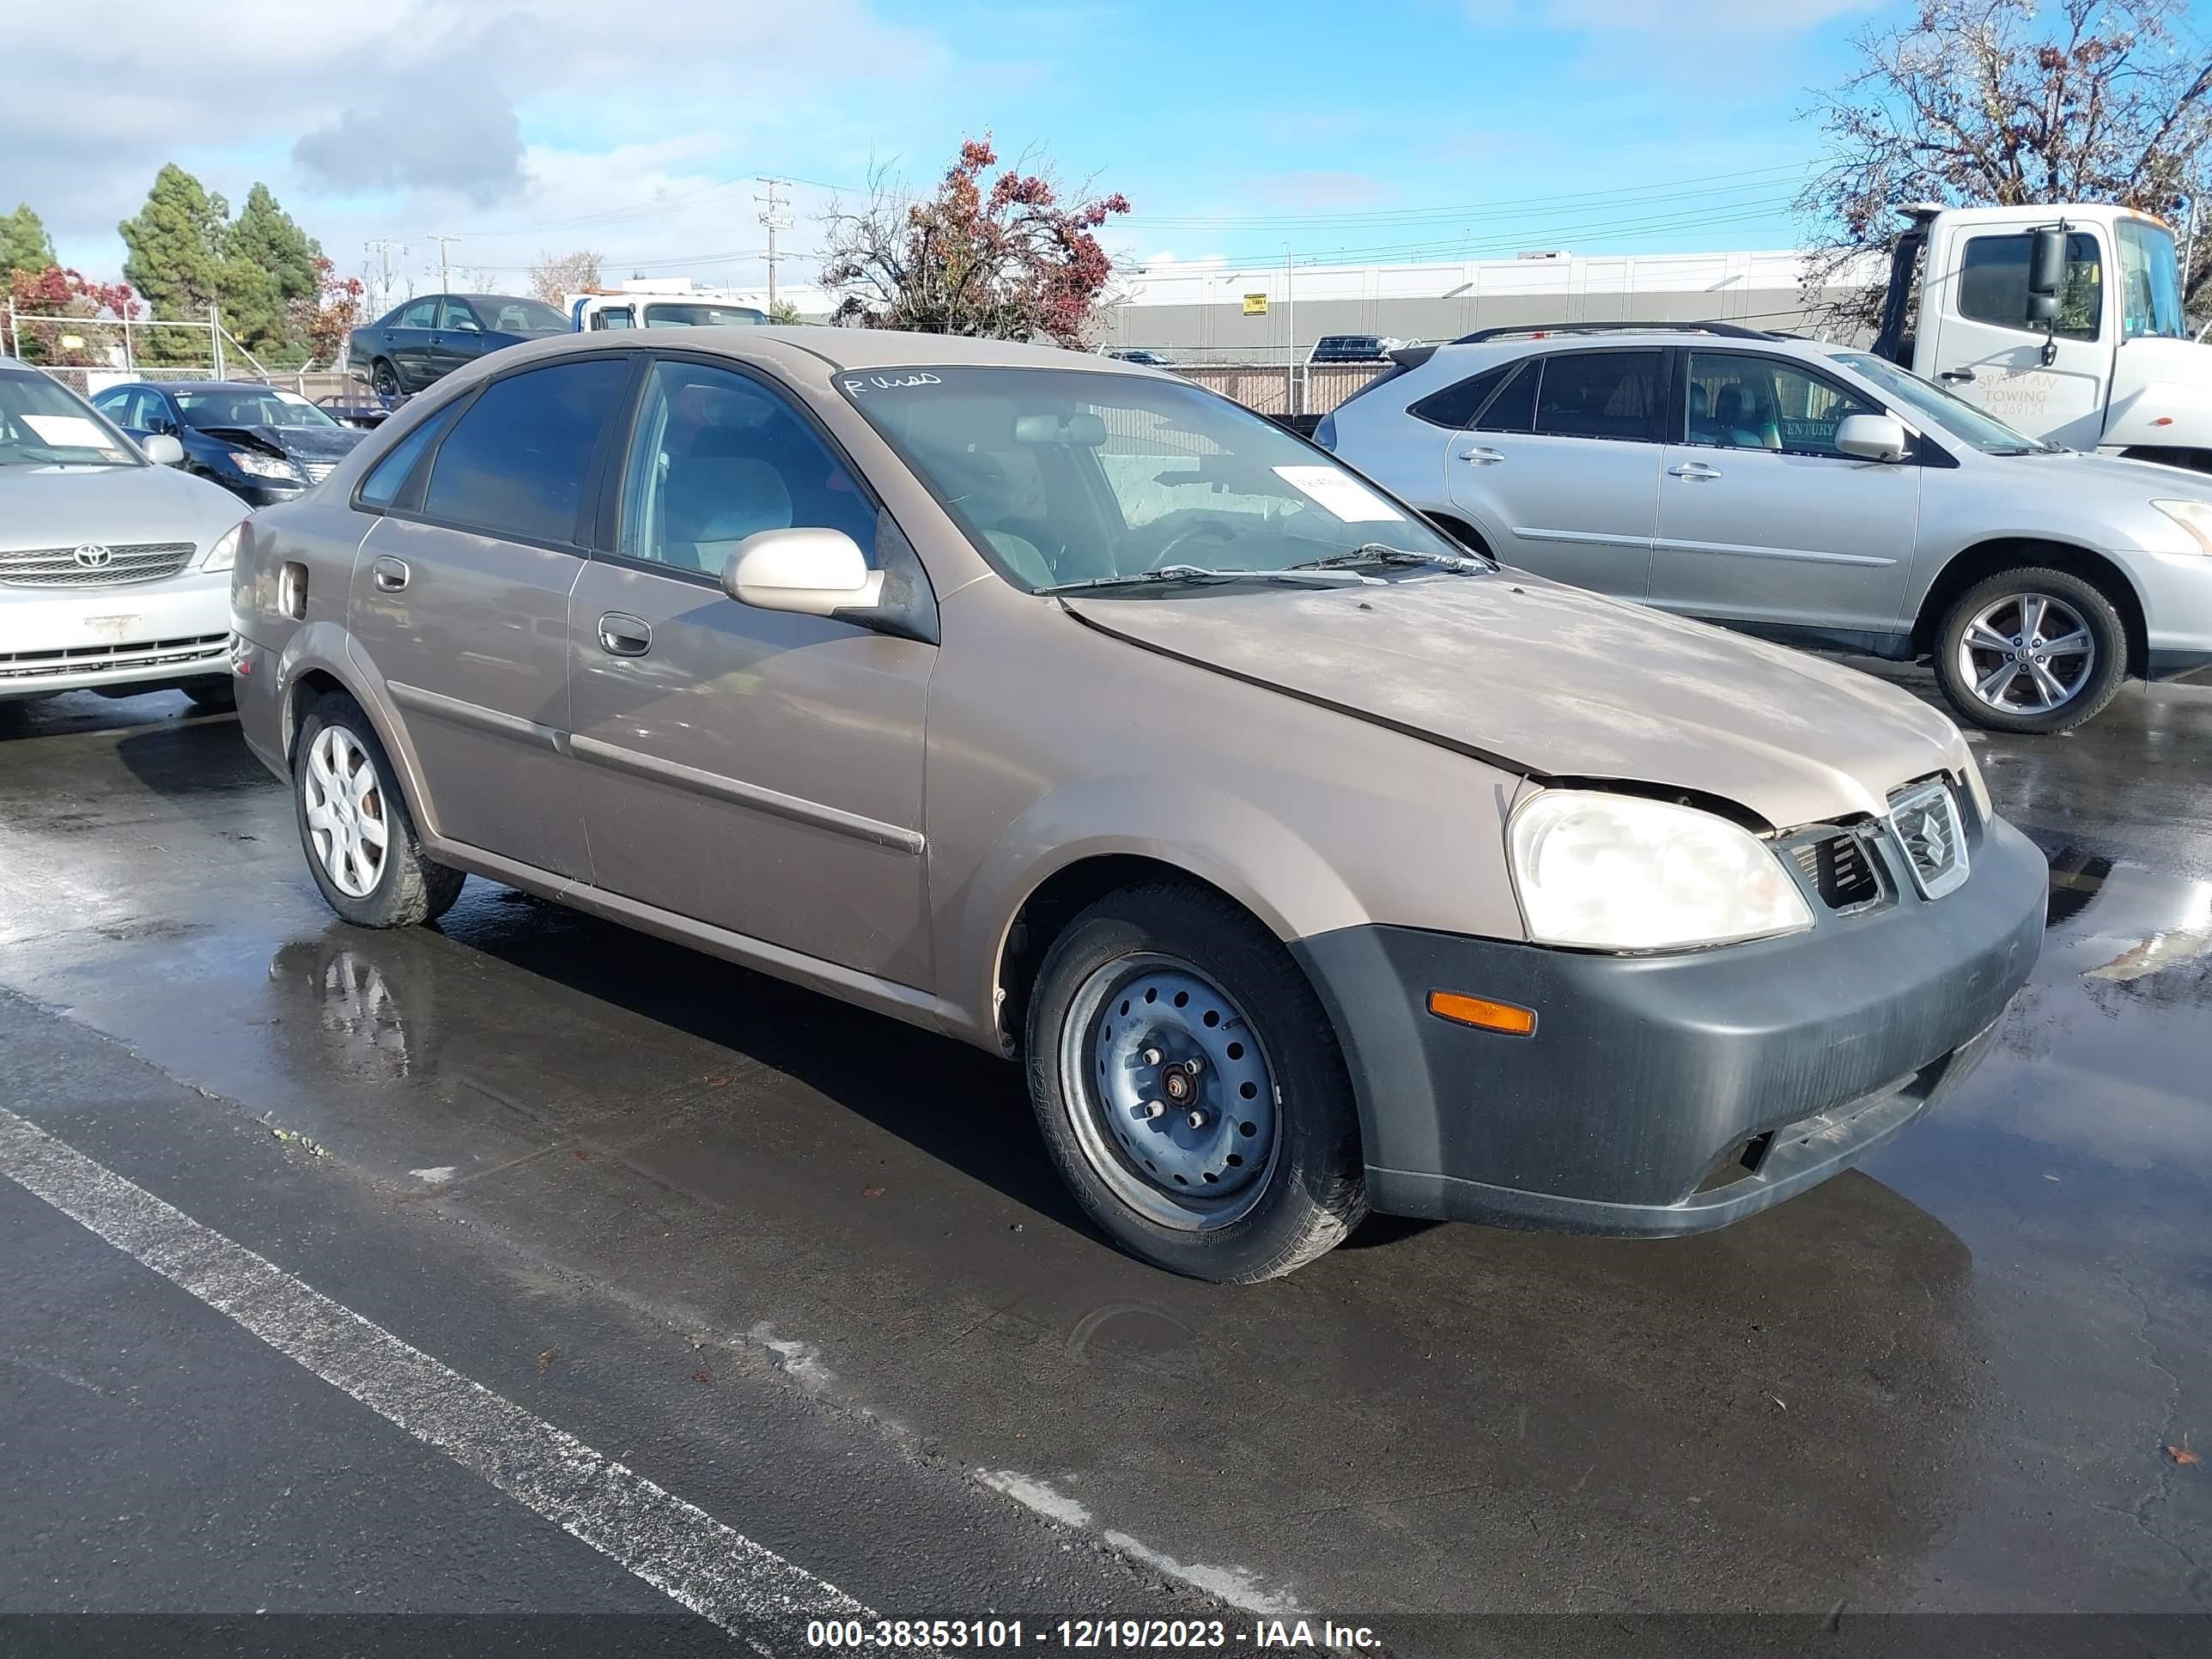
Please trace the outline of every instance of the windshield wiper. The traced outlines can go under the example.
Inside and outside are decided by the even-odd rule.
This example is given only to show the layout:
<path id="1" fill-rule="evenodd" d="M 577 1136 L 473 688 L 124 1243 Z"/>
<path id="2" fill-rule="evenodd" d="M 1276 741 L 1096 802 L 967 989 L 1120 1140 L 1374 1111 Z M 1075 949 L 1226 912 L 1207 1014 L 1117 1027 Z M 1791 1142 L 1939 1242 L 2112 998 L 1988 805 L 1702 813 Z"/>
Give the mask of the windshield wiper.
<path id="1" fill-rule="evenodd" d="M 1275 568 L 1220 569 L 1176 563 L 1144 572 L 1060 583 L 1033 590 L 1040 593 L 1056 594 L 1145 585 L 1257 580 L 1279 581 L 1307 586 L 1376 585 L 1380 580 L 1347 570 L 1306 565 Z"/>
<path id="2" fill-rule="evenodd" d="M 1364 564 L 1381 563 L 1398 566 L 1431 565 L 1464 574 L 1489 574 L 1498 567 L 1474 556 L 1448 553 L 1426 553 L 1372 542 L 1352 550 L 1294 565 L 1293 569 L 1324 571 L 1340 569 Z"/>

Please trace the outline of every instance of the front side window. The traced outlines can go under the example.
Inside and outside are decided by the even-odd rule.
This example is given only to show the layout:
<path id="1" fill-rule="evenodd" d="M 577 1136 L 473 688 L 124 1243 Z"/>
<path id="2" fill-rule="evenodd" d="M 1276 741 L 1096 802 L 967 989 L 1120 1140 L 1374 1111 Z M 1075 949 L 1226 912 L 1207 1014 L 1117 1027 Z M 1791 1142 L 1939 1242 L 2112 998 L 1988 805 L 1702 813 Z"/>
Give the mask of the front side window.
<path id="1" fill-rule="evenodd" d="M 1659 440 L 1659 386 L 1662 356 L 1657 350 L 1566 353 L 1545 359 L 1536 398 L 1534 431 L 1554 435 L 1649 441 Z"/>
<path id="2" fill-rule="evenodd" d="M 680 361 L 655 364 L 631 440 L 617 550 L 623 556 L 691 573 L 719 576 L 739 542 L 763 531 L 798 527 L 831 528 L 850 535 L 874 566 L 877 510 L 854 477 L 811 426 L 778 394 L 757 381 L 725 369 Z"/>
<path id="3" fill-rule="evenodd" d="M 136 465 L 143 464 L 121 434 L 88 405 L 47 376 L 34 370 L 0 371 L 0 467 L 55 465 Z"/>
<path id="4" fill-rule="evenodd" d="M 448 298 L 441 301 L 437 326 L 442 331 L 481 331 L 481 325 L 466 303 L 456 298 Z"/>
<path id="5" fill-rule="evenodd" d="M 629 307 L 603 309 L 593 315 L 590 325 L 592 330 L 627 330 L 634 327 L 634 313 Z"/>
<path id="6" fill-rule="evenodd" d="M 696 326 L 758 325 L 768 323 L 767 314 L 754 307 L 702 303 L 661 303 L 647 304 L 643 313 L 645 328 Z"/>
<path id="7" fill-rule="evenodd" d="M 1188 565 L 1218 572 L 1258 571 L 1350 556 L 1379 546 L 1449 560 L 1465 556 L 1355 474 L 1263 418 L 1183 381 L 1086 369 L 935 367 L 839 373 L 834 382 L 936 496 L 1000 574 L 1030 590 Z"/>
<path id="8" fill-rule="evenodd" d="M 2186 335 L 2176 246 L 2172 234 L 2160 227 L 2139 221 L 2123 220 L 2118 228 L 2122 281 L 2121 299 L 2124 339 L 2147 337 L 2180 338 Z"/>
<path id="9" fill-rule="evenodd" d="M 1850 415 L 1882 413 L 1875 404 L 1834 383 L 1781 361 L 1742 353 L 1692 351 L 1685 391 L 1686 442 L 1693 445 L 1763 449 L 1784 453 L 1844 459 L 1834 441 L 1840 422 Z"/>
<path id="10" fill-rule="evenodd" d="M 477 397 L 438 450 L 424 497 L 422 512 L 430 518 L 518 540 L 573 544 L 576 539 L 582 485 L 599 432 L 629 374 L 629 363 L 620 357 L 597 357 L 566 362 L 495 380 Z"/>
<path id="11" fill-rule="evenodd" d="M 483 326 L 498 331 L 518 334 L 566 333 L 571 331 L 569 322 L 563 312 L 535 299 L 503 295 L 473 295 L 473 308 Z"/>
<path id="12" fill-rule="evenodd" d="M 2031 233 L 1975 236 L 1966 242 L 1960 274 L 1957 301 L 1960 315 L 1967 319 L 2039 333 L 2045 328 L 2027 319 L 2028 283 L 2032 236 Z M 2101 265 L 2096 239 L 2088 234 L 2071 234 L 2057 332 L 2066 338 L 2091 339 L 2098 337 L 2102 287 Z"/>

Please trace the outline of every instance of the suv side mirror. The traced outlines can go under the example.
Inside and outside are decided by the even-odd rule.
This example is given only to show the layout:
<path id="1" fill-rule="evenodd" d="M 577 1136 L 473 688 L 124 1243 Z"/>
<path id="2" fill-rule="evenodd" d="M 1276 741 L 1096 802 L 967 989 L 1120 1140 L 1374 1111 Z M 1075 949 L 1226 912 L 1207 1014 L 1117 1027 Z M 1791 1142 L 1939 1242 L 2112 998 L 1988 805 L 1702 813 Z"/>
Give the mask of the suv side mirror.
<path id="1" fill-rule="evenodd" d="M 141 441 L 140 446 L 147 459 L 156 465 L 181 465 L 185 457 L 180 442 L 175 436 L 165 432 L 154 434 Z"/>
<path id="2" fill-rule="evenodd" d="M 2056 320 L 2059 315 L 2067 260 L 2067 233 L 2060 227 L 2048 226 L 2037 228 L 2031 234 L 2027 277 L 2027 322 L 2044 325 Z"/>
<path id="3" fill-rule="evenodd" d="M 1857 414 L 1846 416 L 1839 424 L 1833 441 L 1838 450 L 1844 454 L 1877 462 L 1892 463 L 1903 459 L 1908 448 L 1908 434 L 1901 422 L 1887 415 Z"/>
<path id="4" fill-rule="evenodd" d="M 880 601 L 884 573 L 869 569 L 859 545 L 844 532 L 817 526 L 763 531 L 742 540 L 728 558 L 720 578 L 724 592 L 738 602 L 757 608 L 822 617 L 874 608 Z"/>

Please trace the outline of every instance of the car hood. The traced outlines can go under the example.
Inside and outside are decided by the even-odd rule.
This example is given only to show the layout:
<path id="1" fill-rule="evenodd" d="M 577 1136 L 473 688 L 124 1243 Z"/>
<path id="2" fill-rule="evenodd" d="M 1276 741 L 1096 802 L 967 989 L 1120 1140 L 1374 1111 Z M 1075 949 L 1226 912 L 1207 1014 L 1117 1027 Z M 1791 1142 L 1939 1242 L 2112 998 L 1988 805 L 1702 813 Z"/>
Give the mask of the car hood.
<path id="1" fill-rule="evenodd" d="M 238 498 L 212 483 L 162 465 L 113 468 L 0 466 L 0 549 L 66 546 L 91 542 L 117 544 L 191 540 L 203 549 L 246 516 Z"/>
<path id="2" fill-rule="evenodd" d="M 2057 490 L 2080 502 L 2084 492 L 2108 492 L 2116 503 L 2139 508 L 2153 498 L 2183 498 L 2212 502 L 2212 477 L 2187 468 L 2159 462 L 2088 452 L 2067 451 L 2063 453 L 1982 457 L 1985 464 L 2000 469 L 2009 484 L 2028 489 L 2043 488 Z"/>
<path id="3" fill-rule="evenodd" d="M 194 428 L 205 435 L 223 441 L 241 435 L 296 459 L 306 461 L 335 461 L 346 456 L 366 435 L 362 430 L 343 427 L 277 427 L 257 424 L 249 426 Z"/>
<path id="4" fill-rule="evenodd" d="M 1632 782 L 1723 798 L 1780 829 L 1883 810 L 1890 790 L 1938 770 L 1962 771 L 1971 761 L 1957 726 L 1913 696 L 1869 676 L 1796 652 L 1510 570 L 1499 575 L 1436 575 L 1356 587 L 1299 591 L 1277 586 L 1172 590 L 1160 599 L 1068 597 L 1062 601 L 1081 622 L 1130 642 L 1468 751 L 1537 780 L 1587 779 Z"/>

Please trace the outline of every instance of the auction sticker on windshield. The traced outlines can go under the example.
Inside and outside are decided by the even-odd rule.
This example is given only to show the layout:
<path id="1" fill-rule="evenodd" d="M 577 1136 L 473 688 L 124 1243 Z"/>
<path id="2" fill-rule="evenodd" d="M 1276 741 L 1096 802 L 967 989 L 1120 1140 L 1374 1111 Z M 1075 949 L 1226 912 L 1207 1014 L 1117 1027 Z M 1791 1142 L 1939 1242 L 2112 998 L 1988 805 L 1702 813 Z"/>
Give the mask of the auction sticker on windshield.
<path id="1" fill-rule="evenodd" d="M 1404 514 L 1353 477 L 1336 468 L 1322 465 L 1277 465 L 1271 471 L 1342 522 L 1403 521 Z"/>
<path id="2" fill-rule="evenodd" d="M 83 416 L 25 414 L 20 417 L 45 444 L 58 447 L 97 449 L 112 453 L 112 448 L 105 432 L 94 422 Z"/>

